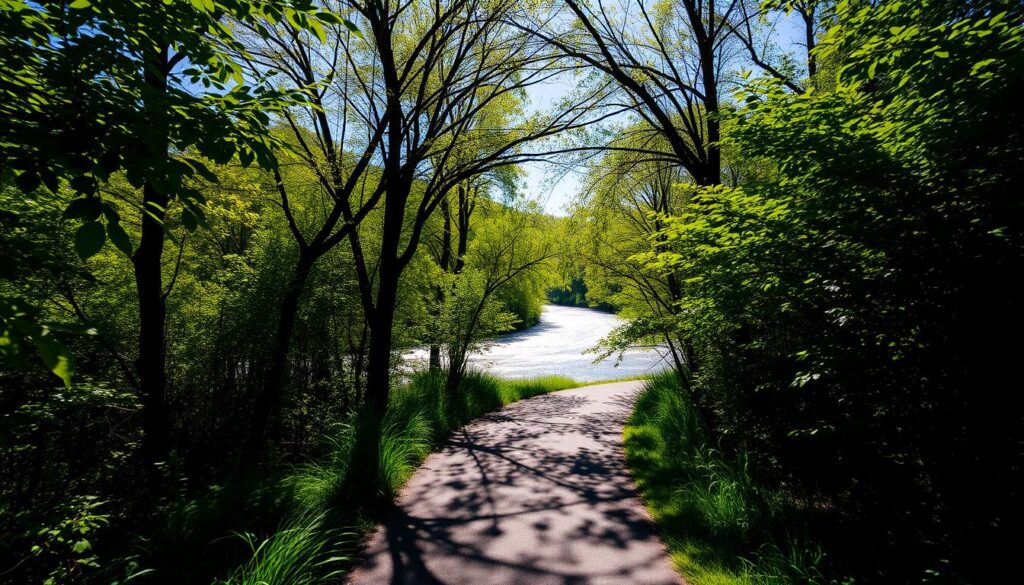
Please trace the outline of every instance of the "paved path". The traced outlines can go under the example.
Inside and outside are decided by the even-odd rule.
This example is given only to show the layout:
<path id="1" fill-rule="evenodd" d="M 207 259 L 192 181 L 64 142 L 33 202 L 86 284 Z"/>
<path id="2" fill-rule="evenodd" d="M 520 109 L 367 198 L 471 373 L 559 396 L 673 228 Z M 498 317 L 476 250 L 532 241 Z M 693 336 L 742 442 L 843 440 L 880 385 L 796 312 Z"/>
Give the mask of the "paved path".
<path id="1" fill-rule="evenodd" d="M 568 390 L 517 402 L 458 431 L 443 450 L 430 456 L 402 492 L 398 505 L 368 542 L 365 560 L 352 575 L 352 585 L 443 584 L 677 585 L 681 582 L 634 489 L 621 450 L 621 431 L 640 382 L 623 382 Z"/>

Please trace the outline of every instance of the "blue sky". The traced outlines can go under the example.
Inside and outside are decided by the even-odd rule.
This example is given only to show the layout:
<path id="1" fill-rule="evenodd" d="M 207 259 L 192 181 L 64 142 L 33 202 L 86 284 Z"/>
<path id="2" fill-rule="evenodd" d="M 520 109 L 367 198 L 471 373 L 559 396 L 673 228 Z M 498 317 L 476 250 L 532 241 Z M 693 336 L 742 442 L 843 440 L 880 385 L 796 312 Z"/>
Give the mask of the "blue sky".
<path id="1" fill-rule="evenodd" d="M 547 213 L 560 216 L 567 215 L 566 208 L 579 189 L 579 179 L 572 173 L 565 174 L 547 163 L 529 163 L 522 165 L 527 172 L 525 189 L 527 196 L 540 202 Z M 565 80 L 555 80 L 532 86 L 528 88 L 531 109 L 543 111 L 549 109 L 555 101 L 567 95 L 571 89 L 571 83 Z"/>

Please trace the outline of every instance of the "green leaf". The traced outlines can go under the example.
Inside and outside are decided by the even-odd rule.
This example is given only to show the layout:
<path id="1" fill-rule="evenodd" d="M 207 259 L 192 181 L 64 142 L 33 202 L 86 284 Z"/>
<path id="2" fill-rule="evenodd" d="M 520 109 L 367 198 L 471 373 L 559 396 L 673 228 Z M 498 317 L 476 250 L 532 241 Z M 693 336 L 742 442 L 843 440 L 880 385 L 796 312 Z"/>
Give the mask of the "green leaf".
<path id="1" fill-rule="evenodd" d="M 48 368 L 64 382 L 66 388 L 70 388 L 71 378 L 74 372 L 74 366 L 73 359 L 65 346 L 51 337 L 47 336 L 33 337 L 33 342 L 36 347 L 39 354 L 47 368 Z"/>
<path id="2" fill-rule="evenodd" d="M 303 24 L 303 18 L 300 13 L 290 8 L 285 7 L 285 14 L 287 19 L 296 29 L 301 30 L 305 28 Z"/>
<path id="3" fill-rule="evenodd" d="M 81 9 L 88 8 L 92 3 L 88 0 L 74 0 L 69 6 L 74 9 Z"/>
<path id="4" fill-rule="evenodd" d="M 358 37 L 363 39 L 363 35 L 357 26 L 352 22 L 346 19 L 342 19 L 342 22 L 346 27 L 350 31 Z"/>
<path id="5" fill-rule="evenodd" d="M 107 224 L 107 234 L 110 240 L 119 251 L 130 257 L 133 252 L 133 247 L 129 237 L 125 231 L 118 222 L 112 222 Z"/>
<path id="6" fill-rule="evenodd" d="M 102 248 L 105 241 L 105 232 L 104 227 L 100 222 L 92 221 L 81 226 L 76 232 L 74 239 L 75 250 L 82 259 L 87 259 L 99 252 Z"/>
<path id="7" fill-rule="evenodd" d="M 327 43 L 327 38 L 326 33 L 322 25 L 314 20 L 307 20 L 308 28 L 313 31 L 313 32 L 321 43 Z"/>
<path id="8" fill-rule="evenodd" d="M 329 24 L 341 24 L 342 20 L 339 16 L 333 13 L 329 12 L 318 12 L 313 15 L 322 22 Z"/>
<path id="9" fill-rule="evenodd" d="M 108 223 L 115 223 L 120 221 L 121 219 L 120 215 L 117 210 L 113 205 L 108 202 L 104 202 L 102 205 L 103 213 L 104 217 L 106 218 Z"/>
<path id="10" fill-rule="evenodd" d="M 185 159 L 186 163 L 196 172 L 206 180 L 212 183 L 218 182 L 218 177 L 202 162 L 195 159 L 189 158 Z"/>
<path id="11" fill-rule="evenodd" d="M 971 70 L 971 75 L 977 75 L 980 71 L 984 69 L 997 61 L 991 58 L 982 60 L 974 64 Z"/>
<path id="12" fill-rule="evenodd" d="M 87 175 L 77 175 L 70 180 L 69 183 L 70 187 L 76 191 L 84 195 L 89 195 L 94 193 L 96 189 L 95 180 Z"/>
<path id="13" fill-rule="evenodd" d="M 97 220 L 101 212 L 101 203 L 99 197 L 81 197 L 70 202 L 63 213 L 63 219 L 81 219 L 91 221 Z"/>
<path id="14" fill-rule="evenodd" d="M 119 169 L 121 165 L 121 158 L 119 153 L 115 151 L 107 151 L 99 158 L 99 165 L 102 170 L 108 173 L 112 173 Z"/>
<path id="15" fill-rule="evenodd" d="M 247 148 L 240 148 L 238 153 L 240 161 L 243 167 L 249 167 L 255 159 L 255 153 L 251 150 Z"/>
<path id="16" fill-rule="evenodd" d="M 223 140 L 210 143 L 205 153 L 215 163 L 219 165 L 224 165 L 228 163 L 235 154 L 235 148 L 233 144 Z"/>
<path id="17" fill-rule="evenodd" d="M 207 229 L 211 229 L 204 212 L 202 208 L 198 206 L 194 205 L 189 207 L 196 218 L 198 226 Z"/>
<path id="18" fill-rule="evenodd" d="M 40 170 L 40 177 L 42 182 L 52 193 L 57 194 L 60 186 L 57 176 L 51 169 L 44 168 Z"/>

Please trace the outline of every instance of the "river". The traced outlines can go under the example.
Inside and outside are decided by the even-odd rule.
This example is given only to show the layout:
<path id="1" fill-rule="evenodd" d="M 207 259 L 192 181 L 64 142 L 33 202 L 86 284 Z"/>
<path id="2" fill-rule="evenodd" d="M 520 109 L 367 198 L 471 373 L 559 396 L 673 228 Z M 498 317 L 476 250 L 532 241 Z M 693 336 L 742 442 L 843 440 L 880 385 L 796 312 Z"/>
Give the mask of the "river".
<path id="1" fill-rule="evenodd" d="M 658 349 L 633 349 L 626 352 L 616 367 L 616 355 L 594 364 L 595 354 L 584 352 L 592 347 L 622 321 L 615 315 L 590 309 L 548 304 L 544 307 L 539 324 L 526 330 L 501 336 L 492 341 L 483 352 L 472 354 L 469 367 L 482 370 L 500 377 L 513 378 L 525 378 L 554 374 L 567 376 L 581 382 L 588 382 L 641 375 L 667 368 L 667 363 Z M 408 354 L 406 359 L 423 364 L 426 357 L 425 349 Z"/>

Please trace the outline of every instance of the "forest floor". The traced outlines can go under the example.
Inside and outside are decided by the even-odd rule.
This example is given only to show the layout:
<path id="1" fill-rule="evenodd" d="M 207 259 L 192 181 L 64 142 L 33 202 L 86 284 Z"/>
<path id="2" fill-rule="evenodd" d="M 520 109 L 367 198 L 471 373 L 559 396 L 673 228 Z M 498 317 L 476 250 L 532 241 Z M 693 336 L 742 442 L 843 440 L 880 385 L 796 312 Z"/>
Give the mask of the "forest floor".
<path id="1" fill-rule="evenodd" d="M 392 583 L 443 584 L 639 584 L 680 584 L 665 548 L 638 496 L 622 453 L 622 430 L 642 382 L 633 381 L 587 386 L 520 401 L 478 419 L 454 433 L 442 450 L 431 455 L 405 486 L 395 507 L 368 540 L 362 561 L 350 578 L 352 585 Z"/>

